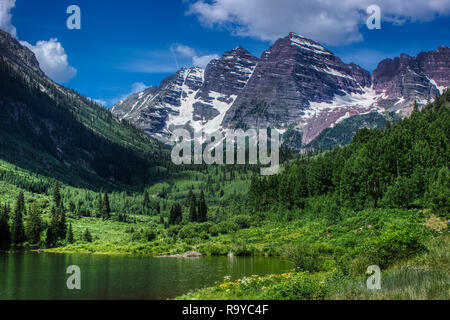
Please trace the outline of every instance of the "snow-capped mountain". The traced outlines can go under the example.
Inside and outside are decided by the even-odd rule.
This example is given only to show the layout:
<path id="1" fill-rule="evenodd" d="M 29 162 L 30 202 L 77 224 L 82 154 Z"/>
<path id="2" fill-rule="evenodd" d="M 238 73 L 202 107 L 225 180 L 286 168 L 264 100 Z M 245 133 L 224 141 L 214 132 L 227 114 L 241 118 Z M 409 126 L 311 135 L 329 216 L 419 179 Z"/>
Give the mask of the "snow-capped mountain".
<path id="1" fill-rule="evenodd" d="M 347 64 L 323 46 L 318 43 L 291 32 L 287 37 L 278 40 L 258 59 L 241 47 L 226 53 L 219 59 L 211 61 L 204 71 L 199 68 L 183 69 L 163 81 L 159 87 L 150 88 L 121 101 L 112 108 L 112 113 L 122 119 L 127 119 L 151 135 L 168 142 L 171 131 L 177 127 L 185 127 L 197 130 L 213 131 L 228 128 L 255 128 L 276 127 L 282 132 L 289 129 L 300 133 L 302 145 L 308 145 L 324 131 L 354 116 L 376 112 L 381 114 L 394 113 L 404 117 L 410 114 L 416 101 L 423 106 L 450 85 L 450 47 L 441 47 L 436 51 L 421 53 L 416 57 L 402 55 L 398 58 L 383 60 L 373 74 L 352 63 Z"/>
<path id="2" fill-rule="evenodd" d="M 183 68 L 174 75 L 163 80 L 159 87 L 153 87 L 122 100 L 111 109 L 112 113 L 122 119 L 127 119 L 148 133 L 164 141 L 169 140 L 171 131 L 176 128 L 188 126 L 196 130 L 215 131 L 220 127 L 224 117 L 252 75 L 258 59 L 240 46 L 226 53 L 219 59 L 214 60 L 209 63 L 205 70 L 196 67 L 188 69 Z"/>

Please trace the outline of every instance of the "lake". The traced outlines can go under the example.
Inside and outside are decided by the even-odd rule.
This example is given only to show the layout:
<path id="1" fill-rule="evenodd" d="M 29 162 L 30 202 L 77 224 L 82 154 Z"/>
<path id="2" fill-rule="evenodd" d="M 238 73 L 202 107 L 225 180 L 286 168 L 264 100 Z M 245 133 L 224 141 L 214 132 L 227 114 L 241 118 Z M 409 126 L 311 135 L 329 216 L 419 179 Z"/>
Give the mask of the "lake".
<path id="1" fill-rule="evenodd" d="M 158 258 L 142 256 L 117 255 L 69 254 L 61 254 L 41 253 L 26 251 L 18 251 L 10 253 L 0 252 L 0 299 L 50 299 L 54 300 L 81 299 L 162 299 L 173 298 L 193 290 L 211 286 L 217 281 L 222 281 L 225 276 L 229 276 L 234 280 L 247 276 L 289 272 L 292 268 L 292 264 L 288 261 L 279 258 L 269 257 L 211 257 L 189 258 Z M 66 273 L 67 267 L 72 265 L 79 266 L 81 271 L 81 290 L 71 290 L 67 288 L 66 282 L 70 274 Z"/>

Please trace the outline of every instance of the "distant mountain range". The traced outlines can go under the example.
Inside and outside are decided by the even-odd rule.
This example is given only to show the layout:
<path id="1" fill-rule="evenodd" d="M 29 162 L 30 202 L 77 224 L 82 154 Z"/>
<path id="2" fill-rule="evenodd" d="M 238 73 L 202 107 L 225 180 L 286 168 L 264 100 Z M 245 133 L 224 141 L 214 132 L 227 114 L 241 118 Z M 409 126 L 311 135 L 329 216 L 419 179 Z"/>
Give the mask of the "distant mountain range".
<path id="1" fill-rule="evenodd" d="M 435 51 L 420 53 L 416 58 L 403 54 L 399 58 L 382 60 L 372 75 L 356 64 L 346 64 L 326 48 L 318 43 L 291 32 L 287 37 L 278 40 L 258 59 L 240 46 L 224 54 L 220 59 L 212 60 L 205 69 L 197 68 L 183 69 L 162 81 L 159 87 L 151 87 L 142 92 L 134 94 L 113 106 L 111 112 L 120 119 L 126 119 L 151 136 L 167 143 L 174 128 L 184 127 L 196 130 L 202 129 L 208 132 L 228 128 L 257 128 L 274 127 L 284 134 L 284 139 L 294 147 L 317 146 L 318 142 L 328 144 L 345 144 L 361 126 L 380 126 L 393 119 L 409 116 L 415 105 L 420 108 L 450 86 L 450 47 L 440 47 Z"/>

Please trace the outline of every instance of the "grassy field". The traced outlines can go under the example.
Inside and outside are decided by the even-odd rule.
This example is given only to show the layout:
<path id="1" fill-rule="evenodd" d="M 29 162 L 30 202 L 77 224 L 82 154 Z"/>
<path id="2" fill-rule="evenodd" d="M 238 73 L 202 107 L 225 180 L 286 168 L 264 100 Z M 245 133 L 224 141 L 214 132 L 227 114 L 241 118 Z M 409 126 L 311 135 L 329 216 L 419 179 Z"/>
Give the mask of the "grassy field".
<path id="1" fill-rule="evenodd" d="M 319 300 L 323 299 L 342 300 L 437 300 L 450 300 L 450 254 L 449 249 L 450 243 L 448 235 L 429 240 L 426 245 L 426 252 L 411 259 L 406 260 L 381 272 L 381 290 L 368 290 L 366 283 L 367 277 L 352 277 L 343 274 L 335 269 L 325 272 L 294 272 L 277 275 L 272 275 L 261 277 L 251 277 L 232 282 L 225 280 L 212 287 L 189 293 L 177 298 L 181 300 L 244 300 L 248 299 L 261 300 Z"/>

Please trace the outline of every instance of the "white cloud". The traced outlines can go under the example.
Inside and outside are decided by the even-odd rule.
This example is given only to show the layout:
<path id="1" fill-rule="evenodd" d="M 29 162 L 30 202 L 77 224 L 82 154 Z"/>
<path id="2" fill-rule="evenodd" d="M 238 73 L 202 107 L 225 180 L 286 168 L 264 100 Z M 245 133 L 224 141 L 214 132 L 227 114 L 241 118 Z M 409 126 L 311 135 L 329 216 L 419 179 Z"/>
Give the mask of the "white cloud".
<path id="1" fill-rule="evenodd" d="M 0 3 L 0 29 L 1 29 L 9 33 L 14 37 L 17 37 L 17 31 L 14 25 L 12 25 L 12 18 L 11 9 L 15 7 L 15 0 L 1 0 Z"/>
<path id="2" fill-rule="evenodd" d="M 21 41 L 21 44 L 29 48 L 36 56 L 40 64 L 41 69 L 51 78 L 56 82 L 65 83 L 69 82 L 77 74 L 77 70 L 73 67 L 69 65 L 68 57 L 60 42 L 56 38 L 52 38 L 48 41 L 38 41 L 35 46 L 25 41 Z"/>
<path id="3" fill-rule="evenodd" d="M 211 54 L 213 55 L 196 56 L 192 57 L 193 63 L 193 65 L 197 67 L 206 68 L 206 67 L 211 60 L 221 58 L 216 54 Z"/>
<path id="4" fill-rule="evenodd" d="M 392 0 L 303 0 L 215 0 L 209 1 L 197 0 L 191 3 L 187 14 L 196 15 L 203 24 L 209 27 L 219 26 L 231 29 L 234 34 L 240 36 L 250 36 L 261 40 L 272 41 L 285 36 L 291 31 L 296 32 L 320 42 L 330 45 L 341 45 L 361 41 L 362 36 L 358 29 L 366 22 L 368 16 L 365 10 L 374 3 L 380 6 L 382 13 L 382 21 L 398 24 L 402 24 L 406 21 L 423 21 L 430 20 L 437 16 L 445 16 L 450 14 L 450 0 L 410 0 L 406 1 Z"/>
<path id="5" fill-rule="evenodd" d="M 35 46 L 25 41 L 21 41 L 21 44 L 27 47 L 32 51 L 33 51 L 40 64 L 41 69 L 52 79 L 57 82 L 66 83 L 76 76 L 77 70 L 73 67 L 69 65 L 68 57 L 61 43 L 57 41 L 57 39 L 52 38 L 48 41 L 38 41 Z M 18 39 L 16 27 L 12 23 L 12 16 L 11 11 L 15 6 L 15 0 L 0 0 L 0 29 L 1 29 L 9 33 L 14 37 Z"/>
<path id="6" fill-rule="evenodd" d="M 130 72 L 147 73 L 173 73 L 178 71 L 182 66 L 187 67 L 195 66 L 198 67 L 205 68 L 211 60 L 221 58 L 216 54 L 199 55 L 197 51 L 193 48 L 183 44 L 175 43 L 170 48 L 170 50 L 162 50 L 150 51 L 138 54 L 140 56 L 128 62 L 119 68 Z"/>
<path id="7" fill-rule="evenodd" d="M 137 82 L 132 84 L 132 90 L 130 94 L 129 95 L 143 91 L 148 88 L 148 86 L 142 82 Z"/>
<path id="8" fill-rule="evenodd" d="M 221 58 L 216 54 L 212 54 L 208 55 L 198 56 L 196 51 L 195 49 L 185 45 L 181 44 L 175 44 L 171 46 L 171 51 L 173 54 L 179 54 L 183 57 L 192 59 L 192 65 L 197 67 L 206 68 L 207 65 L 211 60 Z M 178 60 L 176 56 L 176 55 L 174 57 L 176 61 L 177 66 L 178 64 Z"/>
<path id="9" fill-rule="evenodd" d="M 188 46 L 180 44 L 175 44 L 171 46 L 171 52 L 187 57 L 191 57 L 195 55 L 196 55 L 196 50 Z"/>

